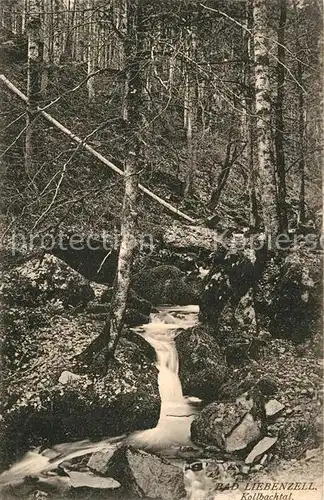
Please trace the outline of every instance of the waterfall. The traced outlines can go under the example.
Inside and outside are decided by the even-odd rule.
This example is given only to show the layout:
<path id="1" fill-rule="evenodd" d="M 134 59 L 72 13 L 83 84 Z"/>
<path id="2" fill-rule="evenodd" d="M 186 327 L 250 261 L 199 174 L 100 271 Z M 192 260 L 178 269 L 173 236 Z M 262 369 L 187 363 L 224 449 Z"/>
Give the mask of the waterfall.
<path id="1" fill-rule="evenodd" d="M 155 350 L 157 358 L 156 365 L 159 371 L 158 377 L 159 391 L 161 399 L 161 409 L 158 423 L 155 428 L 133 433 L 128 439 L 131 444 L 148 450 L 159 451 L 167 449 L 171 447 L 191 445 L 190 436 L 190 427 L 196 411 L 190 403 L 190 398 L 184 397 L 179 376 L 179 361 L 174 339 L 179 328 L 185 329 L 195 325 L 197 321 L 198 306 L 184 306 L 186 307 L 162 308 L 160 313 L 153 315 L 151 323 L 144 325 L 139 329 L 133 329 L 150 343 Z"/>

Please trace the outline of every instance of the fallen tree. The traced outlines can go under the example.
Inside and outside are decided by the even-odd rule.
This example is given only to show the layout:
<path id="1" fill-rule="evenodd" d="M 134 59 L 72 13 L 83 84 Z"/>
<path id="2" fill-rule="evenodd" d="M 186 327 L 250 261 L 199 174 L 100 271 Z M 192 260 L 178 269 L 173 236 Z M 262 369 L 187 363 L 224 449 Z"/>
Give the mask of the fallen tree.
<path id="1" fill-rule="evenodd" d="M 124 177 L 124 172 L 89 145 L 83 140 L 68 129 L 49 114 L 38 107 L 38 112 L 49 122 L 75 142 L 80 145 L 93 156 L 105 165 L 118 174 Z M 173 214 L 189 223 L 195 223 L 195 220 L 167 202 L 144 186 L 139 183 L 139 188 L 142 192 L 161 205 Z M 0 78 L 3 84 L 16 95 L 25 102 L 27 103 L 27 96 L 23 93 L 1 73 Z"/>

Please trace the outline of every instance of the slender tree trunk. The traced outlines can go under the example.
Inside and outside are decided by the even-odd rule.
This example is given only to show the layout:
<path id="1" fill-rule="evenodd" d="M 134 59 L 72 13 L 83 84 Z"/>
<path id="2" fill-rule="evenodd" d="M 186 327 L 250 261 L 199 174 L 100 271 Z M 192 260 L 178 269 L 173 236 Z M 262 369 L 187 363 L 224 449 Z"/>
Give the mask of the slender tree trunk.
<path id="1" fill-rule="evenodd" d="M 268 29 L 267 25 L 268 15 L 267 4 L 266 0 L 254 0 L 253 8 L 254 28 L 255 82 L 255 100 L 256 122 L 256 137 L 258 157 L 258 168 L 259 184 L 263 215 L 263 219 L 266 237 L 269 240 L 277 235 L 279 231 L 279 226 L 277 214 L 276 197 L 274 182 L 274 167 L 271 152 L 272 139 L 271 128 L 271 92 L 269 74 L 268 39 Z"/>
<path id="2" fill-rule="evenodd" d="M 276 160 L 277 182 L 277 202 L 278 208 L 279 228 L 281 232 L 287 232 L 288 228 L 288 224 L 286 200 L 286 179 L 285 164 L 284 141 L 284 127 L 283 108 L 285 89 L 285 46 L 285 30 L 287 14 L 287 0 L 280 0 L 280 14 L 278 32 L 277 77 L 277 94 L 275 108 L 275 142 Z"/>
<path id="3" fill-rule="evenodd" d="M 95 40 L 94 38 L 95 28 L 93 16 L 93 5 L 92 0 L 88 0 L 89 17 L 88 37 L 88 42 L 87 65 L 87 73 L 89 77 L 94 71 L 94 62 Z M 88 97 L 89 101 L 93 101 L 96 95 L 95 84 L 95 77 L 93 76 L 87 80 Z"/>
<path id="4" fill-rule="evenodd" d="M 261 224 L 260 207 L 261 206 L 257 191 L 257 176 L 255 160 L 255 91 L 251 65 L 254 58 L 254 41 L 251 35 L 253 28 L 253 0 L 248 0 L 246 8 L 246 29 L 243 34 L 244 42 L 243 56 L 246 61 L 244 68 L 244 75 L 243 80 L 245 87 L 243 102 L 244 109 L 243 116 L 243 136 L 247 145 L 245 150 L 246 160 L 246 164 L 248 168 L 249 178 L 249 186 L 248 191 L 250 210 L 250 225 L 258 230 Z"/>
<path id="5" fill-rule="evenodd" d="M 144 121 L 143 105 L 144 99 L 144 76 L 141 67 L 144 47 L 143 32 L 144 28 L 141 4 L 141 0 L 127 0 L 127 36 L 125 42 L 125 53 L 127 66 L 128 86 L 127 102 L 129 131 L 135 137 L 130 142 L 125 168 L 125 188 L 121 229 L 121 240 L 110 313 L 105 326 L 108 343 L 106 349 L 107 359 L 113 356 L 122 331 L 126 309 L 126 304 L 130 286 L 132 267 L 137 240 L 137 207 L 139 163 L 141 159 L 142 140 L 141 136 L 143 132 L 141 128 Z"/>
<path id="6" fill-rule="evenodd" d="M 196 165 L 196 151 L 195 142 L 197 113 L 197 106 L 196 77 L 195 72 L 187 62 L 185 97 L 185 106 L 184 123 L 186 132 L 187 152 L 187 170 L 185 180 L 184 197 L 192 196 Z M 191 31 L 188 54 L 191 59 L 195 60 L 196 56 L 196 34 Z"/>
<path id="7" fill-rule="evenodd" d="M 229 130 L 228 139 L 226 150 L 226 154 L 225 159 L 221 167 L 221 171 L 218 177 L 216 188 L 213 191 L 207 207 L 214 211 L 218 204 L 221 195 L 228 179 L 232 165 L 233 165 L 233 161 L 232 161 L 235 156 L 235 151 L 232 156 L 232 148 L 233 126 L 233 118 L 231 118 L 231 122 Z"/>
<path id="8" fill-rule="evenodd" d="M 131 138 L 128 143 L 128 153 L 125 165 L 124 186 L 125 184 L 121 228 L 121 237 L 116 274 L 114 284 L 110 311 L 102 333 L 86 350 L 80 357 L 85 360 L 91 359 L 93 353 L 103 348 L 105 354 L 106 368 L 114 354 L 123 329 L 126 306 L 131 280 L 131 273 L 135 249 L 137 244 L 137 206 L 139 165 L 142 154 L 142 124 L 144 120 L 143 99 L 144 83 L 142 69 L 144 27 L 141 4 L 141 0 L 127 0 L 127 36 L 125 40 L 125 54 L 126 58 L 128 86 L 127 101 L 128 131 Z"/>
<path id="9" fill-rule="evenodd" d="M 122 112 L 122 117 L 125 122 L 129 121 L 128 120 L 128 106 L 127 101 L 128 103 L 129 83 L 129 78 L 125 77 L 123 85 L 123 89 Z M 121 7 L 119 13 L 120 22 L 119 24 L 119 28 L 122 33 L 126 35 L 127 25 L 127 20 L 128 16 L 127 9 L 128 7 L 127 0 L 122 0 Z M 119 61 L 119 69 L 122 69 L 126 64 L 125 55 L 125 44 L 120 48 Z"/>
<path id="10" fill-rule="evenodd" d="M 42 97 L 46 97 L 49 79 L 49 73 L 50 53 L 51 49 L 50 48 L 52 34 L 51 23 L 51 15 L 52 17 L 51 8 L 51 0 L 44 0 L 43 9 L 42 23 L 43 31 L 43 54 L 42 63 L 41 86 L 41 91 Z"/>
<path id="11" fill-rule="evenodd" d="M 303 89 L 298 86 L 298 120 L 299 142 L 299 162 L 298 162 L 300 182 L 299 193 L 299 215 L 298 219 L 300 224 L 305 224 L 306 220 L 305 201 L 305 158 L 304 154 L 305 140 L 305 110 Z M 302 64 L 299 60 L 297 63 L 297 78 L 299 82 L 302 88 L 303 73 Z"/>
<path id="12" fill-rule="evenodd" d="M 33 158 L 35 151 L 35 144 L 34 121 L 37 110 L 37 103 L 40 95 L 41 87 L 42 63 L 42 55 L 43 49 L 41 19 L 41 14 L 37 0 L 30 0 L 28 7 L 28 18 L 26 28 L 28 40 L 28 54 L 27 77 L 27 114 L 25 140 L 25 167 L 27 174 L 31 173 Z"/>

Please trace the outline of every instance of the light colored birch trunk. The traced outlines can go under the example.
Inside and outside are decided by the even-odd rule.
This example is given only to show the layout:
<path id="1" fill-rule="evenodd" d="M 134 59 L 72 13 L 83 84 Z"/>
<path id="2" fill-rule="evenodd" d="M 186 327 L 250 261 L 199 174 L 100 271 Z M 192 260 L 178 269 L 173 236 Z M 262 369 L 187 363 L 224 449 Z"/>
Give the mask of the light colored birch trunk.
<path id="1" fill-rule="evenodd" d="M 274 179 L 274 167 L 271 153 L 272 143 L 271 118 L 271 92 L 269 74 L 268 37 L 268 29 L 267 25 L 268 17 L 267 0 L 254 0 L 253 8 L 254 30 L 255 84 L 256 135 L 258 166 L 259 187 L 262 206 L 263 218 L 265 233 L 268 240 L 278 234 L 279 229 L 276 202 L 276 193 Z"/>
<path id="2" fill-rule="evenodd" d="M 40 3 L 36 0 L 29 0 L 28 9 L 28 16 L 26 28 L 28 40 L 28 52 L 27 75 L 27 111 L 25 141 L 25 170 L 29 176 L 32 168 L 33 158 L 35 150 L 34 138 L 34 119 L 37 112 L 37 102 L 40 94 L 40 90 L 42 67 L 42 35 L 41 16 Z"/>
<path id="3" fill-rule="evenodd" d="M 144 97 L 144 77 L 140 71 L 144 41 L 142 32 L 144 28 L 141 13 L 141 0 L 127 0 L 127 36 L 125 42 L 125 52 L 127 67 L 127 77 L 128 83 L 127 104 L 128 128 L 130 134 L 134 135 L 134 139 L 130 142 L 131 146 L 128 151 L 125 167 L 124 184 L 125 188 L 124 193 L 121 229 L 121 239 L 116 273 L 110 312 L 105 328 L 105 335 L 108 341 L 106 348 L 106 357 L 107 361 L 113 356 L 120 337 L 122 333 L 131 278 L 131 273 L 135 249 L 137 244 L 137 198 L 139 189 L 138 182 L 138 164 L 141 158 L 142 140 L 142 125 L 144 121 L 143 107 Z"/>

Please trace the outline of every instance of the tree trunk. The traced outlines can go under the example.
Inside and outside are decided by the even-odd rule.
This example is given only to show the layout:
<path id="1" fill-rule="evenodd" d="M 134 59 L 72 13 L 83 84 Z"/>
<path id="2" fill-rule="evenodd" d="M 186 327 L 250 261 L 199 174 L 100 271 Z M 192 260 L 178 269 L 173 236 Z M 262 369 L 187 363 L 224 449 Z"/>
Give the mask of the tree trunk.
<path id="1" fill-rule="evenodd" d="M 271 128 L 271 94 L 269 74 L 268 39 L 268 32 L 267 21 L 268 17 L 267 4 L 266 0 L 254 0 L 253 10 L 254 28 L 255 84 L 256 137 L 258 158 L 258 176 L 265 234 L 269 241 L 278 234 L 279 230 L 276 201 L 276 195 L 274 183 L 274 167 L 271 152 L 272 139 Z"/>
<path id="2" fill-rule="evenodd" d="M 94 71 L 94 48 L 95 44 L 94 35 L 95 28 L 93 16 L 93 7 L 92 0 L 88 0 L 89 17 L 88 24 L 88 41 L 87 64 L 87 73 L 89 77 Z M 96 95 L 95 84 L 95 76 L 88 78 L 87 82 L 88 96 L 89 101 L 93 101 Z"/>
<path id="3" fill-rule="evenodd" d="M 47 92 L 49 77 L 49 68 L 51 48 L 50 47 L 52 42 L 51 38 L 53 37 L 52 28 L 52 4 L 51 0 L 44 0 L 43 9 L 42 23 L 43 29 L 43 54 L 42 63 L 41 86 L 41 93 L 43 98 L 45 98 Z"/>
<path id="4" fill-rule="evenodd" d="M 213 210 L 217 207 L 220 197 L 228 179 L 232 165 L 233 165 L 233 161 L 236 155 L 236 149 L 232 154 L 232 147 L 233 125 L 233 118 L 232 116 L 229 130 L 228 139 L 226 150 L 226 154 L 225 159 L 221 167 L 221 171 L 218 177 L 216 188 L 213 191 L 210 199 L 207 207 Z"/>
<path id="5" fill-rule="evenodd" d="M 184 124 L 186 132 L 187 152 L 187 170 L 185 180 L 184 196 L 185 198 L 193 194 L 193 188 L 196 166 L 196 148 L 194 143 L 195 138 L 197 114 L 196 76 L 195 72 L 187 60 L 187 63 L 185 87 L 185 101 Z M 191 29 L 188 54 L 191 60 L 195 60 L 196 56 L 196 36 Z"/>
<path id="6" fill-rule="evenodd" d="M 143 50 L 143 33 L 144 27 L 141 6 L 141 0 L 127 0 L 127 36 L 125 40 L 125 54 L 126 58 L 128 87 L 127 100 L 128 132 L 129 132 L 128 151 L 125 167 L 124 184 L 125 188 L 124 193 L 121 227 L 121 237 L 116 274 L 114 284 L 110 311 L 102 333 L 80 356 L 81 360 L 86 361 L 91 360 L 93 353 L 103 349 L 107 368 L 109 362 L 113 357 L 122 332 L 131 278 L 131 273 L 135 249 L 137 244 L 137 198 L 139 189 L 138 180 L 139 164 L 142 154 L 142 125 L 144 120 L 143 107 L 143 94 L 144 90 L 142 66 Z"/>
<path id="7" fill-rule="evenodd" d="M 299 142 L 299 161 L 298 163 L 300 180 L 299 195 L 299 211 L 298 222 L 301 224 L 305 224 L 306 220 L 305 201 L 305 158 L 304 154 L 305 138 L 305 115 L 304 98 L 302 86 L 303 81 L 303 73 L 302 64 L 299 60 L 297 63 L 297 77 L 300 87 L 298 87 L 298 120 Z"/>
<path id="8" fill-rule="evenodd" d="M 286 200 L 286 179 L 285 164 L 284 141 L 284 128 L 283 107 L 285 88 L 285 49 L 284 45 L 285 41 L 285 30 L 287 14 L 287 0 L 280 0 L 280 13 L 278 33 L 277 73 L 277 94 L 275 108 L 275 142 L 276 160 L 277 182 L 277 198 L 279 225 L 280 232 L 287 232 L 288 228 L 288 224 Z"/>
<path id="9" fill-rule="evenodd" d="M 250 210 L 250 225 L 259 231 L 261 225 L 260 206 L 261 206 L 257 191 L 257 181 L 255 159 L 255 98 L 254 83 L 251 66 L 254 56 L 254 41 L 251 35 L 253 28 L 253 0 L 248 0 L 246 8 L 246 24 L 247 30 L 245 30 L 243 35 L 244 41 L 243 58 L 246 62 L 244 66 L 244 75 L 243 79 L 244 87 L 243 105 L 244 109 L 242 118 L 243 138 L 246 142 L 246 146 L 245 153 L 249 176 L 249 184 L 248 191 Z"/>
<path id="10" fill-rule="evenodd" d="M 25 140 L 25 168 L 27 173 L 30 174 L 33 160 L 33 156 L 35 152 L 34 121 L 37 110 L 37 103 L 40 95 L 41 89 L 42 61 L 43 44 L 42 39 L 41 14 L 37 0 L 30 0 L 28 7 L 28 18 L 26 28 L 28 40 L 28 54 L 27 77 L 27 114 Z"/>

